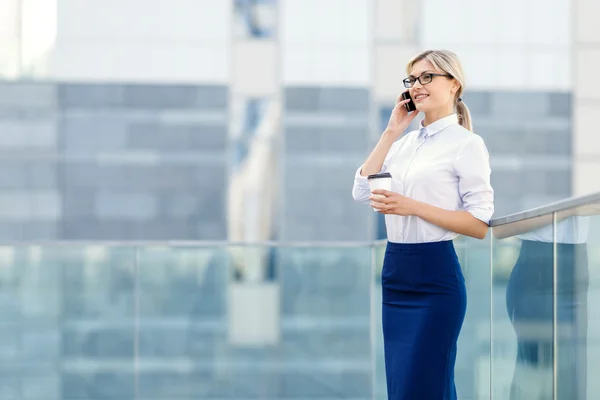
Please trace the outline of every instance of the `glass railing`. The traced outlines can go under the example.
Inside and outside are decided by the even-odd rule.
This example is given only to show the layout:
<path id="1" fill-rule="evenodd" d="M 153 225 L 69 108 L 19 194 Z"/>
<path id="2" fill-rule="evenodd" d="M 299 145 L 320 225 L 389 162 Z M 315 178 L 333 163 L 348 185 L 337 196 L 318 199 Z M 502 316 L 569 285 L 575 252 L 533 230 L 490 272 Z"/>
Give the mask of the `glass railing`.
<path id="1" fill-rule="evenodd" d="M 177 243 L 74 243 L 0 245 L 0 399 L 35 400 L 95 399 L 243 400 L 252 399 L 386 399 L 381 322 L 381 268 L 385 243 L 267 243 L 252 245 L 201 242 Z M 459 341 L 456 380 L 460 400 L 490 399 L 585 399 L 600 398 L 600 383 L 591 372 L 600 364 L 600 301 L 600 194 L 563 202 L 492 221 L 493 233 L 482 241 L 459 238 L 455 244 L 467 283 L 468 309 Z"/>
<path id="2" fill-rule="evenodd" d="M 600 367 L 600 250 L 600 193 L 579 198 L 570 199 L 540 208 L 493 220 L 492 255 L 492 326 L 492 363 L 491 377 L 493 398 L 517 400 L 542 399 L 575 400 L 600 398 L 600 382 L 591 371 Z"/>

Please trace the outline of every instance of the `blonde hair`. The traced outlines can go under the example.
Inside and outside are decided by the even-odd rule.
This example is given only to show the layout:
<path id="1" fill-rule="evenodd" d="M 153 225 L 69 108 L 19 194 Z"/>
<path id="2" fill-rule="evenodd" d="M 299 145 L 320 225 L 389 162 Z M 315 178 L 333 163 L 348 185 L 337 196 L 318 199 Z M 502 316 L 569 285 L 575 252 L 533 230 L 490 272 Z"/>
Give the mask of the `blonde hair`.
<path id="1" fill-rule="evenodd" d="M 408 74 L 416 63 L 422 60 L 427 60 L 438 70 L 448 74 L 459 83 L 459 88 L 454 98 L 454 102 L 457 112 L 460 125 L 473 132 L 471 115 L 469 109 L 461 98 L 464 88 L 464 75 L 462 67 L 457 55 L 451 51 L 445 50 L 427 50 L 416 55 L 408 62 L 407 69 Z"/>

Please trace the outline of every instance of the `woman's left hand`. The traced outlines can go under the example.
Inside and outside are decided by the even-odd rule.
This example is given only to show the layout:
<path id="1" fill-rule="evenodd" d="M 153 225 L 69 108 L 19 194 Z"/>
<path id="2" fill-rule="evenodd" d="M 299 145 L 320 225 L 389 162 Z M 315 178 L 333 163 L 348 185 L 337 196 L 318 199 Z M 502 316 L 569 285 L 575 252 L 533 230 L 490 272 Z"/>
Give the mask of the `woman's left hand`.
<path id="1" fill-rule="evenodd" d="M 372 195 L 368 198 L 372 201 L 370 204 L 375 210 L 384 214 L 393 214 L 403 216 L 407 216 L 416 215 L 418 204 L 418 202 L 401 194 L 381 189 L 372 190 Z"/>

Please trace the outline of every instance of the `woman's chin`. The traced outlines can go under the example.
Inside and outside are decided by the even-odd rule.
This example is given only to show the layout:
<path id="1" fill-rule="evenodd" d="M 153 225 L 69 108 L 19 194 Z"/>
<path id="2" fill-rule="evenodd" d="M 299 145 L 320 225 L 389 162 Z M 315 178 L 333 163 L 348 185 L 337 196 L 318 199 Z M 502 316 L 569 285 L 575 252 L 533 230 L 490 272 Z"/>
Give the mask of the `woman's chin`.
<path id="1" fill-rule="evenodd" d="M 427 112 L 427 107 L 422 104 L 415 104 L 416 111 L 419 112 Z"/>

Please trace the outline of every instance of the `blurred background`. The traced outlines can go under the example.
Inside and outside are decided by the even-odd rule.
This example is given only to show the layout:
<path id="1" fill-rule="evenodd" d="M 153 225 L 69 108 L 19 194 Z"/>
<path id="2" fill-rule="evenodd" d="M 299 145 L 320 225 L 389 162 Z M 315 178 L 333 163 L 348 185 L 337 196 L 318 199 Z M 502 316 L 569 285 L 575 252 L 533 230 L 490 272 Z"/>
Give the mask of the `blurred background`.
<path id="1" fill-rule="evenodd" d="M 600 59 L 599 3 L 593 0 L 201 0 L 0 0 L 0 241 L 0 395 L 0 399 L 281 399 L 385 398 L 380 335 L 378 278 L 385 228 L 381 217 L 351 199 L 353 175 L 379 138 L 402 86 L 407 59 L 423 49 L 449 49 L 459 55 L 468 78 L 463 99 L 472 112 L 475 132 L 483 137 L 490 151 L 497 217 L 600 190 L 600 149 L 596 118 L 600 110 L 600 84 L 595 71 Z M 491 243 L 463 240 L 459 251 L 470 287 L 471 304 L 457 367 L 457 383 L 463 399 L 487 398 L 494 387 L 490 374 L 493 290 L 501 297 L 518 250 L 511 241 L 493 256 L 501 260 L 495 272 L 490 271 Z M 499 398 L 504 398 L 512 373 L 514 342 L 509 325 L 498 326 L 498 347 L 509 361 L 497 364 Z M 508 321 L 502 300 L 498 300 L 498 317 Z"/>

